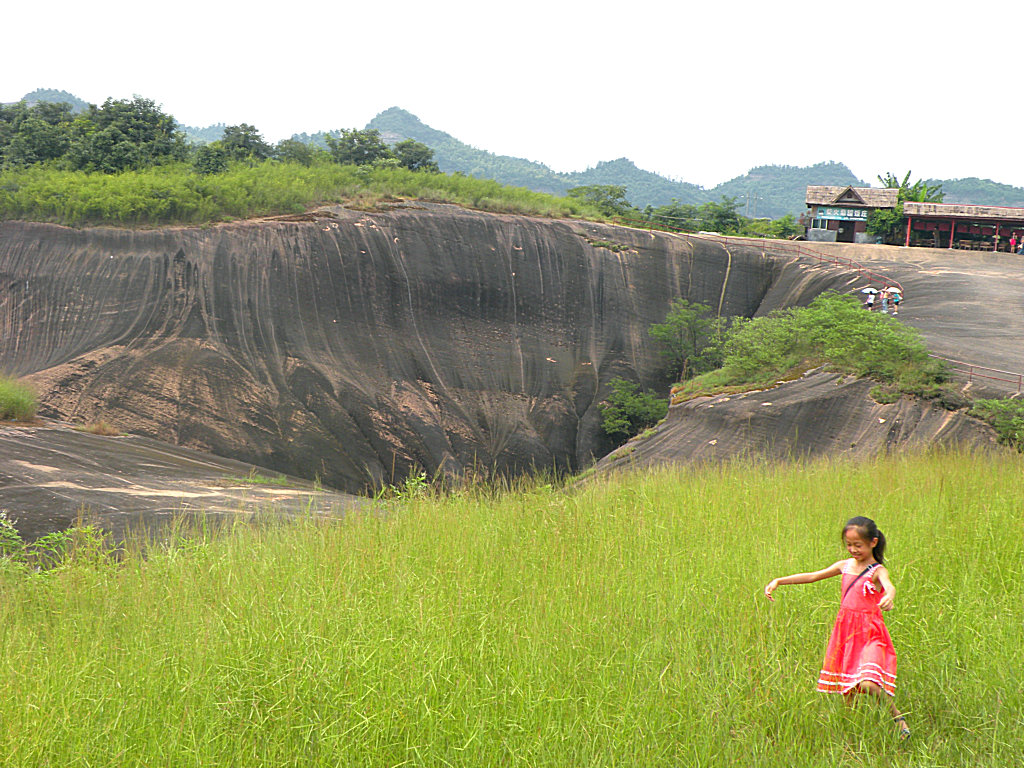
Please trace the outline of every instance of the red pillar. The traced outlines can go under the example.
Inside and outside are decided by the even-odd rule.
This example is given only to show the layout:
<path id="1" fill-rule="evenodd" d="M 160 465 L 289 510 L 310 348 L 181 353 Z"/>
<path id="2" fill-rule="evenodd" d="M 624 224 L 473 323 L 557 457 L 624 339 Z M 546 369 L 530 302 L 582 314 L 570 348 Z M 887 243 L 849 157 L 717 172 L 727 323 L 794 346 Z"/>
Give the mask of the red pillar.
<path id="1" fill-rule="evenodd" d="M 952 249 L 954 246 L 954 240 L 956 228 L 956 220 L 952 218 L 951 223 L 951 232 L 948 249 Z"/>
<path id="2" fill-rule="evenodd" d="M 908 216 L 907 219 L 907 225 L 905 243 L 905 247 L 909 247 L 910 240 L 911 228 L 912 217 Z"/>

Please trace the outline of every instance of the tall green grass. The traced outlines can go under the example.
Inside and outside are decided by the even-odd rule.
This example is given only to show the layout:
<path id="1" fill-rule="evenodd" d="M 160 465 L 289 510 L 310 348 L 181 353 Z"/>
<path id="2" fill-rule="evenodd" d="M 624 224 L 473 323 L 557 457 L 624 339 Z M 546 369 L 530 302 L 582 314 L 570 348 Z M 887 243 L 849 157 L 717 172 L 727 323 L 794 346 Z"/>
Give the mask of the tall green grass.
<path id="1" fill-rule="evenodd" d="M 28 385 L 16 379 L 0 375 L 0 420 L 13 420 L 22 421 L 34 418 L 37 410 L 37 397 L 33 389 Z"/>
<path id="2" fill-rule="evenodd" d="M 321 204 L 346 202 L 369 207 L 396 196 L 459 204 L 482 210 L 562 217 L 599 214 L 579 201 L 501 185 L 494 181 L 464 176 L 415 172 L 403 168 L 343 166 L 323 161 L 309 167 L 289 162 L 238 163 L 222 174 L 198 175 L 186 164 L 173 164 L 114 174 L 63 171 L 39 165 L 0 173 L 0 219 L 24 219 L 72 225 L 151 226 L 173 224 L 198 224 L 277 214 L 299 213 Z"/>
<path id="3" fill-rule="evenodd" d="M 113 563 L 92 553 L 38 574 L 8 561 L 0 570 L 0 764 L 14 766 L 670 766 L 1011 766 L 1024 759 L 1024 739 L 1022 475 L 1019 455 L 929 453 L 854 464 L 836 461 L 778 467 L 752 463 L 606 477 L 568 490 L 536 485 L 505 493 L 467 492 L 441 497 L 415 497 L 340 522 L 234 526 L 216 536 L 189 538 Z M 874 516 L 889 538 L 888 565 L 899 594 L 887 621 L 899 655 L 898 705 L 907 711 L 913 741 L 900 745 L 882 710 L 866 700 L 853 711 L 813 688 L 838 601 L 837 581 L 779 589 L 774 605 L 762 599 L 763 586 L 772 576 L 823 567 L 843 556 L 839 528 L 854 513 Z"/>

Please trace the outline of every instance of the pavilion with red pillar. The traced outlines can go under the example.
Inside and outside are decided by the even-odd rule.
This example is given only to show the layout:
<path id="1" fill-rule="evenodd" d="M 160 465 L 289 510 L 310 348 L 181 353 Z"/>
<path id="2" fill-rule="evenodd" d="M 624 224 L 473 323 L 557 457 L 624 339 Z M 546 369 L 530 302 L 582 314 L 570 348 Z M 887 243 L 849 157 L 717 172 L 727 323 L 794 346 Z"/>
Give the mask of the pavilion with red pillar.
<path id="1" fill-rule="evenodd" d="M 1011 251 L 1011 241 L 1015 240 L 1018 245 L 1024 236 L 1024 208 L 962 204 L 915 202 L 908 201 L 903 203 L 903 213 L 906 220 L 905 246 L 918 245 L 943 248 L 956 248 L 972 250 Z"/>

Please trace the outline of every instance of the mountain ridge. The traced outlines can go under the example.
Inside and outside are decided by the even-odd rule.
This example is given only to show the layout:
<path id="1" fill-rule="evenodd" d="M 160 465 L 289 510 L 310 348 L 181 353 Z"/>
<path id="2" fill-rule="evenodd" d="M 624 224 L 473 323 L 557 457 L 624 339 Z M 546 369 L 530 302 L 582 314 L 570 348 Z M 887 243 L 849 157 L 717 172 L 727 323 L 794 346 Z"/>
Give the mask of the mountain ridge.
<path id="1" fill-rule="evenodd" d="M 498 155 L 473 147 L 423 123 L 414 115 L 398 107 L 391 107 L 377 115 L 365 128 L 378 130 L 387 141 L 394 142 L 409 138 L 423 143 L 431 148 L 442 171 L 492 178 L 500 182 L 563 195 L 570 187 L 590 185 L 613 185 L 626 187 L 629 202 L 639 208 L 669 204 L 674 199 L 681 203 L 695 205 L 717 201 L 723 196 L 736 197 L 747 215 L 776 218 L 789 213 L 797 214 L 805 210 L 805 192 L 807 184 L 864 185 L 844 164 L 829 161 L 807 167 L 783 166 L 761 166 L 709 189 L 683 181 L 674 181 L 651 171 L 642 170 L 626 157 L 605 161 L 583 171 L 559 173 L 540 163 Z"/>

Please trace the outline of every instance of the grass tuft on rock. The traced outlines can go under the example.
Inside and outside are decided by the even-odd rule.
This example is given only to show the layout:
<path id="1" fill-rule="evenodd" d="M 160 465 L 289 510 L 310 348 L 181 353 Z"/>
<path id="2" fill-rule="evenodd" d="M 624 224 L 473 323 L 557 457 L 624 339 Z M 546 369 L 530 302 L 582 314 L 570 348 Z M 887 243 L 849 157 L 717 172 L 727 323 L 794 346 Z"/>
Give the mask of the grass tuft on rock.
<path id="1" fill-rule="evenodd" d="M 1013 446 L 1020 450 L 1024 449 L 1024 401 L 1017 399 L 980 399 L 975 401 L 969 414 L 987 422 L 995 429 L 1002 443 Z"/>
<path id="2" fill-rule="evenodd" d="M 75 427 L 79 431 L 102 436 L 119 436 L 123 433 L 115 427 L 104 420 L 100 420 L 80 427 Z"/>
<path id="3" fill-rule="evenodd" d="M 32 387 L 14 378 L 0 376 L 0 420 L 29 421 L 35 418 L 38 404 L 37 397 Z"/>

